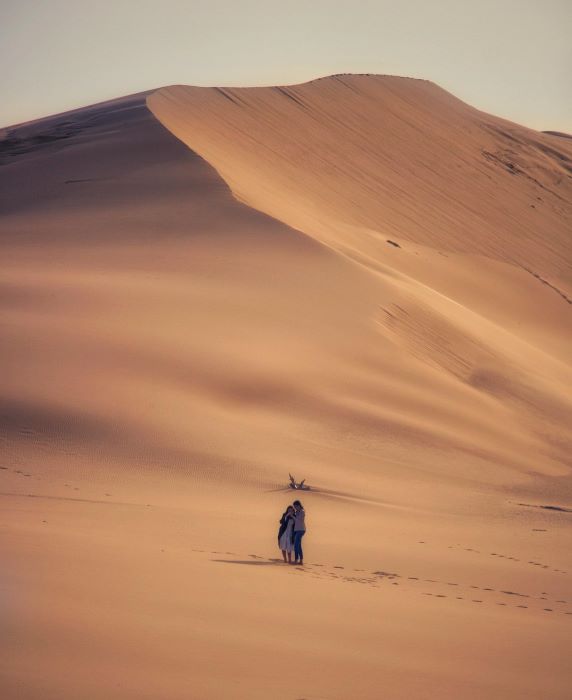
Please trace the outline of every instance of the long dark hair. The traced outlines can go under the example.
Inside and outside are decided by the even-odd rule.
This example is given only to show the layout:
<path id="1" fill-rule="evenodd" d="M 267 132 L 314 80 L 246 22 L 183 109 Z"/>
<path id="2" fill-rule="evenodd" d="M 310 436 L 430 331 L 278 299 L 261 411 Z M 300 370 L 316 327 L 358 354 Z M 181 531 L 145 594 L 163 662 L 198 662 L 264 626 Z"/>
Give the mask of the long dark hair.
<path id="1" fill-rule="evenodd" d="M 283 514 L 280 522 L 283 523 L 288 515 L 290 514 L 290 510 L 294 511 L 294 509 L 292 505 L 289 505 L 286 510 Z"/>

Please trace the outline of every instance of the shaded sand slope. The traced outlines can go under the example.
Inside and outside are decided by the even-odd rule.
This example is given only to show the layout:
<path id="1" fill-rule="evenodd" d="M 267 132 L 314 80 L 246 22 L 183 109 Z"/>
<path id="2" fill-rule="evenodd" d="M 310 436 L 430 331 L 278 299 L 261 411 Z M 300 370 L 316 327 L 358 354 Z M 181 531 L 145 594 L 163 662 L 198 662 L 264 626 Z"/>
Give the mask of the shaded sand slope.
<path id="1" fill-rule="evenodd" d="M 346 76 L 280 89 L 221 90 L 177 87 L 125 98 L 7 130 L 0 147 L 0 321 L 2 325 L 0 591 L 5 633 L 1 638 L 0 687 L 5 698 L 285 699 L 408 698 L 568 698 L 570 680 L 567 653 L 572 627 L 571 555 L 569 303 L 567 237 L 570 195 L 567 142 L 480 114 L 427 82 Z M 309 527 L 304 570 L 276 563 L 275 522 L 293 493 L 283 487 L 289 470 L 315 487 L 305 495 Z"/>
<path id="2" fill-rule="evenodd" d="M 345 276 L 349 289 L 367 302 L 367 286 L 350 267 L 310 239 L 235 201 L 213 169 L 170 136 L 138 100 L 117 130 L 114 109 L 101 124 L 91 125 L 91 110 L 78 116 L 77 134 L 65 141 L 18 156 L 5 166 L 3 233 L 4 257 L 3 284 L 6 378 L 3 391 L 5 415 L 37 424 L 40 432 L 57 438 L 68 433 L 81 444 L 113 432 L 118 446 L 141 430 L 154 429 L 150 449 L 163 438 L 165 445 L 182 443 L 179 458 L 190 462 L 204 439 L 207 454 L 226 427 L 234 432 L 244 419 L 236 409 L 243 405 L 256 413 L 258 405 L 295 400 L 298 388 L 294 372 L 316 370 L 328 355 L 335 356 L 341 337 L 364 324 L 348 299 L 342 299 L 324 318 L 324 300 L 344 296 L 335 287 L 336 280 Z M 219 445 L 221 456 L 236 455 L 236 446 L 231 438 Z"/>

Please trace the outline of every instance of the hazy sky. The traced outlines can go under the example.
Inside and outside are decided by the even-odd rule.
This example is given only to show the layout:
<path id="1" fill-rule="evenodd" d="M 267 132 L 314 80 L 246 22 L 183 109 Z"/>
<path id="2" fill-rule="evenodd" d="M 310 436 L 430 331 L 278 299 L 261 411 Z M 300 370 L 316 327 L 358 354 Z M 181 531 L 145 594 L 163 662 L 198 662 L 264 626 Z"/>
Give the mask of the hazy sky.
<path id="1" fill-rule="evenodd" d="M 251 85 L 292 83 L 338 72 L 373 72 L 429 78 L 476 107 L 539 129 L 556 129 L 572 132 L 572 0 L 281 0 L 0 0 L 0 127 L 122 95 L 174 83 L 205 85 Z"/>

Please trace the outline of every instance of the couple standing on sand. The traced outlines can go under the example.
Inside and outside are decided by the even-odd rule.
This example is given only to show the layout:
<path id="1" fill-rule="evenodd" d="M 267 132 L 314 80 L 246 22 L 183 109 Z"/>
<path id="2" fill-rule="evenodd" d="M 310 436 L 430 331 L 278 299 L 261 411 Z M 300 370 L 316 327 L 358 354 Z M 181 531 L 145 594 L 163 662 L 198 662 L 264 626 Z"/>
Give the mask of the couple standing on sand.
<path id="1" fill-rule="evenodd" d="M 303 552 L 301 542 L 306 530 L 305 523 L 305 512 L 300 500 L 295 500 L 293 504 L 288 506 L 280 521 L 280 526 L 278 534 L 278 545 L 282 552 L 284 562 L 303 565 Z M 292 562 L 292 549 L 294 552 L 294 562 Z"/>

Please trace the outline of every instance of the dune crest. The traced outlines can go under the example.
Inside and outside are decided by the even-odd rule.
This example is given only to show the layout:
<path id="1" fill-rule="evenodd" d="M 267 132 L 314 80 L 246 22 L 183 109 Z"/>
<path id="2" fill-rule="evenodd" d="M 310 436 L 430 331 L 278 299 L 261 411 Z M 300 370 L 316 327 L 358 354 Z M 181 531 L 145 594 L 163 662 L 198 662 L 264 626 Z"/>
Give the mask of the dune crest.
<path id="1" fill-rule="evenodd" d="M 178 137 L 207 160 L 221 173 L 239 199 L 301 230 L 347 250 L 355 246 L 361 254 L 380 251 L 361 229 L 369 229 L 370 236 L 402 239 L 445 252 L 477 254 L 530 268 L 557 279 L 569 263 L 569 241 L 567 235 L 572 209 L 572 147 L 563 140 L 478 112 L 429 81 L 393 77 L 348 75 L 325 78 L 300 85 L 268 88 L 202 88 L 179 86 L 160 89 L 146 98 L 151 111 Z M 351 235 L 351 228 L 359 229 L 359 241 Z"/>

